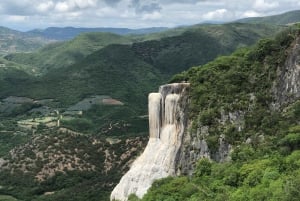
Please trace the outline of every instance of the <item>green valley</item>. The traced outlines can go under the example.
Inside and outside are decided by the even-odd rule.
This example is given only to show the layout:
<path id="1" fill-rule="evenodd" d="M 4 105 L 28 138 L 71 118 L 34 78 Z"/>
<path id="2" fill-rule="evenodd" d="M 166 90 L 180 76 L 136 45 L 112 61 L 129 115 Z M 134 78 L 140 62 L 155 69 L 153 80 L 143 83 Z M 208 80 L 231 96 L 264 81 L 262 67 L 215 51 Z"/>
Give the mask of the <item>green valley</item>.
<path id="1" fill-rule="evenodd" d="M 189 130 L 196 139 L 205 139 L 212 154 L 211 160 L 203 159 L 195 162 L 193 173 L 187 176 L 185 171 L 180 177 L 168 178 L 156 181 L 143 200 L 221 200 L 263 200 L 269 198 L 288 200 L 298 196 L 296 187 L 299 183 L 299 102 L 288 92 L 280 94 L 281 88 L 276 85 L 277 73 L 285 71 L 277 68 L 284 65 L 295 41 L 299 36 L 299 26 L 279 26 L 270 24 L 242 23 L 235 22 L 223 24 L 202 24 L 156 32 L 138 35 L 119 35 L 112 33 L 83 33 L 68 41 L 55 42 L 45 45 L 45 41 L 33 47 L 5 53 L 0 59 L 0 200 L 45 201 L 91 201 L 108 200 L 111 191 L 144 148 L 148 139 L 147 95 L 166 82 L 191 82 L 189 111 L 191 126 Z M 222 133 L 227 141 L 233 148 L 229 161 L 220 164 L 216 157 L 219 146 L 219 137 Z M 229 118 L 222 121 L 223 116 L 243 117 L 243 121 L 236 123 Z M 200 129 L 208 132 L 204 135 L 198 135 Z M 132 194 L 130 200 L 140 200 Z M 34 38 L 41 33 L 31 33 Z"/>

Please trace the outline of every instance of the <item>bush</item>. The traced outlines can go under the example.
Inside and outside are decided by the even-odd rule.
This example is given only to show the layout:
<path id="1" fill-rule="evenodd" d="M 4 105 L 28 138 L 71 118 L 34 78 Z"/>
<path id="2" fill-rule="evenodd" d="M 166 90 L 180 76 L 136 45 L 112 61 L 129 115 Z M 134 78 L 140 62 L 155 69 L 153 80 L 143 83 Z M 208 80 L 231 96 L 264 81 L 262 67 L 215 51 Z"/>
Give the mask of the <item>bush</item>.
<path id="1" fill-rule="evenodd" d="M 212 168 L 212 163 L 209 159 L 205 158 L 199 160 L 196 166 L 195 172 L 195 176 L 200 177 L 205 176 L 209 176 L 211 174 Z"/>

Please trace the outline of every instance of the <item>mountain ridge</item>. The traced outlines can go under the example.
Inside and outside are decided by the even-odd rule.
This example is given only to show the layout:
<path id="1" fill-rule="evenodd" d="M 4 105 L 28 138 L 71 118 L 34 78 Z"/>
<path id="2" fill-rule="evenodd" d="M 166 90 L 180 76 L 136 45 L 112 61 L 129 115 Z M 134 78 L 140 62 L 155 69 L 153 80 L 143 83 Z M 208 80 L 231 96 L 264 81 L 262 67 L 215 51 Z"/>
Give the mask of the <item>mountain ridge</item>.
<path id="1" fill-rule="evenodd" d="M 260 17 L 256 17 L 241 19 L 236 21 L 236 22 L 247 23 L 260 23 L 271 24 L 282 25 L 286 25 L 295 23 L 300 22 L 299 17 L 300 19 L 300 10 L 293 10 L 295 11 L 291 11 L 276 15 L 270 16 Z"/>
<path id="2" fill-rule="evenodd" d="M 169 28 L 163 27 L 157 27 L 141 28 L 137 29 L 121 28 L 104 27 L 94 28 L 86 28 L 66 27 L 49 27 L 45 29 L 37 29 L 25 32 L 27 33 L 39 36 L 42 36 L 46 38 L 58 40 L 69 40 L 74 38 L 80 34 L 90 32 L 104 32 L 116 34 L 121 35 L 131 35 L 129 34 L 137 35 L 153 33 L 164 31 L 168 29 Z"/>
<path id="3" fill-rule="evenodd" d="M 237 23 L 218 25 L 194 26 L 187 28 L 176 30 L 175 34 L 171 32 L 161 32 L 168 35 L 154 34 L 136 38 L 135 36 L 120 36 L 109 33 L 90 33 L 82 34 L 73 40 L 49 45 L 34 53 L 20 53 L 7 55 L 5 58 L 11 61 L 32 66 L 38 72 L 45 74 L 51 68 L 55 68 L 66 67 L 75 63 L 94 51 L 104 48 L 110 44 L 128 44 L 140 58 L 148 63 L 166 71 L 170 75 L 173 73 L 177 73 L 193 65 L 202 64 L 212 59 L 217 55 L 232 52 L 235 48 L 251 44 L 260 37 L 266 37 L 272 35 L 277 28 L 273 26 L 263 25 L 249 25 Z M 216 47 L 209 45 L 209 42 L 213 43 Z M 177 61 L 170 60 L 169 57 L 176 59 Z"/>

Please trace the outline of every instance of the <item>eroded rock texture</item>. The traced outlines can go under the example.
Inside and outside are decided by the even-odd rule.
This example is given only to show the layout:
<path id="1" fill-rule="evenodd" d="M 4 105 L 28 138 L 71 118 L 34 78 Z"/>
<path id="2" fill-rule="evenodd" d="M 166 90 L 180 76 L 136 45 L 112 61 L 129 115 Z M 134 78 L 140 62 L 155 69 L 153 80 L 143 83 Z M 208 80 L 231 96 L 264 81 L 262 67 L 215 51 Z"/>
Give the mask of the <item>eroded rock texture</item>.
<path id="1" fill-rule="evenodd" d="M 183 136 L 186 130 L 187 124 L 187 105 L 188 97 L 187 95 L 189 87 L 189 83 L 175 83 L 161 86 L 158 93 L 151 93 L 149 96 L 149 128 L 150 136 L 149 141 L 142 155 L 133 163 L 131 168 L 122 178 L 119 184 L 116 186 L 111 195 L 111 200 L 116 200 L 127 201 L 129 194 L 135 194 L 141 198 L 147 191 L 150 188 L 153 181 L 158 179 L 173 175 L 176 175 L 176 165 L 177 163 Z"/>

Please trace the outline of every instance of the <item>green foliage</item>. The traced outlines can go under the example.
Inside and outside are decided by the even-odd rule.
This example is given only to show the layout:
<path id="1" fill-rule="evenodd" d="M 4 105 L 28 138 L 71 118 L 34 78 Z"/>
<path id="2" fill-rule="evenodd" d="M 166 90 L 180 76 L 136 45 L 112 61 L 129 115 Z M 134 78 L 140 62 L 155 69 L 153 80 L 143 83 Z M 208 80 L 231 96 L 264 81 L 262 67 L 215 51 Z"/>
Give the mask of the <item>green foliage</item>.
<path id="1" fill-rule="evenodd" d="M 271 94 L 277 74 L 278 67 L 283 66 L 289 49 L 294 39 L 300 35 L 298 29 L 290 28 L 273 39 L 264 39 L 250 49 L 242 49 L 227 57 L 220 57 L 214 61 L 200 67 L 194 67 L 174 77 L 172 81 L 189 81 L 191 85 L 191 114 L 190 118 L 194 120 L 192 129 L 196 130 L 204 125 L 208 127 L 209 135 L 205 138 L 213 154 L 215 152 L 218 138 L 221 133 L 226 135 L 225 139 L 230 141 L 234 148 L 231 154 L 231 161 L 224 163 L 214 163 L 206 159 L 199 160 L 193 175 L 188 177 L 168 178 L 155 182 L 142 200 L 175 200 L 179 199 L 192 201 L 199 200 L 213 201 L 218 200 L 243 201 L 262 200 L 278 201 L 285 200 L 300 200 L 299 188 L 300 174 L 299 134 L 300 130 L 299 123 L 299 101 L 294 103 L 283 109 L 278 111 L 270 109 L 270 105 L 275 101 Z M 221 116 L 228 113 L 236 114 L 237 110 L 239 115 L 244 110 L 244 122 L 242 131 L 237 130 L 237 126 L 228 119 Z M 183 198 L 179 192 L 189 186 L 194 191 Z M 252 139 L 246 143 L 242 143 L 248 139 Z M 172 184 L 180 183 L 180 187 Z M 282 151 L 283 147 L 289 150 Z"/>
<path id="2" fill-rule="evenodd" d="M 208 143 L 213 151 L 217 150 L 217 139 L 220 134 L 225 134 L 227 141 L 232 145 L 245 141 L 250 135 L 252 140 L 250 144 L 256 147 L 261 143 L 260 136 L 282 136 L 286 129 L 288 124 L 294 123 L 297 118 L 297 103 L 293 109 L 293 117 L 287 118 L 281 113 L 268 108 L 274 101 L 271 92 L 277 73 L 277 67 L 283 65 L 287 55 L 286 52 L 292 42 L 298 35 L 298 30 L 292 27 L 279 34 L 273 39 L 262 39 L 256 45 L 251 48 L 243 49 L 238 50 L 230 56 L 224 56 L 202 66 L 194 67 L 175 76 L 172 80 L 178 82 L 183 81 L 187 81 L 191 83 L 191 91 L 190 118 L 194 120 L 194 130 L 201 126 L 209 126 L 209 135 L 207 138 Z M 242 118 L 244 122 L 242 131 L 235 125 L 229 121 L 225 121 L 223 126 L 220 126 L 221 114 L 222 109 L 225 115 L 245 112 L 245 116 Z M 289 135 L 285 137 L 293 141 L 294 146 L 298 146 L 296 136 Z M 238 154 L 233 157 L 244 160 L 243 154 Z M 281 144 L 287 144 L 288 139 Z M 270 146 L 265 144 L 265 147 Z"/>
<path id="3" fill-rule="evenodd" d="M 209 159 L 203 158 L 205 159 L 200 159 L 197 164 L 195 172 L 195 175 L 198 177 L 205 176 L 205 175 L 209 176 L 211 173 L 212 163 Z"/>
<path id="4" fill-rule="evenodd" d="M 107 33 L 86 33 L 80 35 L 74 39 L 70 41 L 53 43 L 41 49 L 37 52 L 31 53 L 24 53 L 12 54 L 5 57 L 7 60 L 14 61 L 18 63 L 25 64 L 31 66 L 35 69 L 37 75 L 43 74 L 47 73 L 50 69 L 55 69 L 65 67 L 73 64 L 81 60 L 88 55 L 110 44 L 125 44 L 130 43 L 130 39 L 115 34 Z"/>
<path id="5" fill-rule="evenodd" d="M 3 201 L 17 201 L 17 199 L 16 199 L 11 196 L 4 195 L 0 195 L 0 200 Z"/>
<path id="6" fill-rule="evenodd" d="M 66 43 L 56 43 L 41 49 L 38 53 L 10 55 L 5 59 L 29 65 L 27 72 L 34 69 L 41 77 L 33 77 L 15 68 L 4 70 L 0 74 L 0 97 L 6 97 L 10 95 L 27 96 L 35 99 L 54 98 L 57 102 L 55 106 L 64 109 L 87 97 L 94 95 L 108 95 L 124 103 L 122 106 L 108 106 L 98 105 L 71 120 L 62 120 L 62 125 L 76 131 L 86 132 L 88 135 L 61 133 L 57 133 L 56 130 L 38 129 L 38 134 L 34 135 L 31 144 L 20 143 L 23 150 L 17 154 L 18 158 L 10 158 L 12 164 L 16 165 L 14 171 L 9 170 L 0 172 L 0 193 L 11 195 L 20 200 L 51 201 L 107 200 L 112 187 L 119 179 L 130 158 L 120 161 L 122 154 L 130 150 L 131 146 L 141 144 L 140 136 L 147 134 L 147 118 L 138 117 L 146 113 L 147 93 L 153 91 L 173 73 L 185 70 L 190 66 L 203 64 L 221 54 L 228 54 L 236 48 L 252 44 L 260 37 L 273 34 L 274 27 L 233 23 L 224 25 L 195 26 L 188 30 L 154 41 L 137 42 L 130 46 L 133 40 L 109 34 L 86 34 Z M 279 43 L 274 40 L 265 40 L 252 49 L 241 49 L 231 56 L 218 58 L 215 62 L 209 63 L 201 67 L 195 67 L 177 76 L 172 80 L 192 82 L 191 118 L 198 119 L 195 124 L 208 125 L 211 141 L 207 143 L 217 151 L 218 134 L 226 131 L 232 144 L 242 141 L 248 136 L 263 134 L 270 138 L 275 135 L 282 136 L 286 127 L 281 124 L 283 117 L 266 109 L 272 99 L 267 95 L 276 72 L 276 68 L 284 59 L 284 48 L 289 45 L 290 38 Z M 279 156 L 280 160 L 271 158 L 263 159 L 258 157 L 276 157 L 263 151 L 258 142 L 252 141 L 257 146 L 241 147 L 232 154 L 233 162 L 226 164 L 216 164 L 204 159 L 198 164 L 196 173 L 190 177 L 168 178 L 155 182 L 143 200 L 221 200 L 247 200 L 251 195 L 261 201 L 270 195 L 275 197 L 275 189 L 281 197 L 280 185 L 289 190 L 288 195 L 297 195 L 295 190 L 298 180 L 289 185 L 285 182 L 292 174 L 298 174 L 295 169 L 298 165 L 297 157 L 293 156 L 288 160 L 283 156 Z M 37 182 L 34 177 L 49 160 L 50 148 L 56 154 L 64 154 L 71 157 L 75 156 L 86 162 L 95 166 L 95 170 L 91 171 L 66 170 L 48 178 L 43 182 Z M 247 110 L 250 106 L 249 94 L 255 90 L 256 104 L 251 113 L 246 115 L 245 131 L 240 133 L 227 121 L 222 128 L 217 126 L 221 117 L 219 110 L 221 106 L 226 112 Z M 35 150 L 45 154 L 45 160 L 37 159 Z M 114 157 L 111 170 L 104 165 L 105 160 L 110 165 L 110 157 Z M 18 171 L 25 163 L 28 172 Z M 3 147 L 3 155 L 7 154 L 10 147 Z M 130 144 L 129 137 L 136 137 L 136 141 Z M 26 164 L 31 162 L 36 158 L 36 163 L 32 166 Z M 25 106 L 21 111 L 27 111 L 31 107 Z M 2 144 L 14 138 L 8 137 Z M 44 194 L 48 192 L 55 192 L 49 196 Z M 131 155 L 136 155 L 139 151 L 133 151 Z M 271 121 L 267 120 L 272 116 L 276 117 Z M 280 169 L 273 168 L 280 164 Z M 135 196 L 130 197 L 134 200 L 138 200 Z M 27 162 L 18 164 L 22 160 Z M 107 156 L 107 150 L 111 155 Z M 269 148 L 266 143 L 265 149 Z"/>
<path id="7" fill-rule="evenodd" d="M 126 168 L 129 160 L 137 155 L 142 147 L 144 146 L 145 140 L 139 138 L 124 136 L 117 139 L 115 144 L 110 144 L 107 140 L 101 136 L 85 135 L 79 135 L 64 133 L 46 130 L 39 134 L 24 142 L 25 146 L 20 144 L 16 150 L 14 158 L 6 154 L 5 159 L 10 161 L 10 167 L 14 169 L 13 173 L 10 169 L 0 171 L 0 195 L 10 195 L 19 200 L 30 201 L 50 201 L 54 200 L 61 201 L 76 201 L 89 200 L 93 201 L 104 200 L 109 200 L 109 195 L 112 189 L 112 185 L 116 184 L 122 175 L 121 168 Z M 49 177 L 42 182 L 38 182 L 35 177 L 41 170 L 44 167 L 52 160 L 51 164 L 57 168 L 58 166 L 57 162 L 66 163 L 65 159 L 75 156 L 79 161 L 69 161 L 70 165 L 76 169 L 70 170 L 64 169 L 61 171 L 57 171 L 55 175 Z M 106 158 L 105 152 L 112 153 L 117 160 L 111 161 L 112 168 L 106 170 L 104 162 Z M 88 165 L 93 165 L 95 168 L 89 171 L 80 169 Z M 60 156 L 57 161 L 50 158 L 51 153 Z M 126 152 L 131 156 L 125 159 L 120 159 L 122 154 Z M 37 152 L 42 153 L 46 157 L 35 157 Z M 27 172 L 23 172 L 20 168 L 25 164 Z M 137 150 L 131 150 L 134 146 Z"/>
<path id="8" fill-rule="evenodd" d="M 262 159 L 248 160 L 248 162 L 242 163 L 233 162 L 221 164 L 211 163 L 210 172 L 209 174 L 195 174 L 192 179 L 183 178 L 183 177 L 163 179 L 155 182 L 142 200 L 179 200 L 179 199 L 191 201 L 198 200 L 205 200 L 209 201 L 222 200 L 238 201 L 251 200 L 287 200 L 297 200 L 300 198 L 298 189 L 300 173 L 297 166 L 294 166 L 287 171 L 281 172 L 279 171 L 280 161 L 286 160 L 290 161 L 290 157 L 297 155 L 297 151 L 287 157 L 279 156 L 273 156 L 267 159 Z M 191 190 L 183 196 L 184 189 L 188 188 Z M 197 166 L 200 167 L 200 163 L 204 163 L 201 159 Z M 208 160 L 203 164 L 206 167 Z"/>
<path id="9" fill-rule="evenodd" d="M 84 132 L 91 129 L 93 127 L 93 123 L 89 120 L 84 118 L 78 118 L 74 119 L 65 121 L 62 121 L 62 125 L 67 128 L 70 128 L 77 131 Z"/>
<path id="10" fill-rule="evenodd" d="M 135 194 L 131 194 L 130 196 L 129 194 L 128 200 L 131 201 L 140 201 L 140 200 Z"/>
<path id="11" fill-rule="evenodd" d="M 3 157 L 7 155 L 9 151 L 15 147 L 25 143 L 29 140 L 30 136 L 26 135 L 26 133 L 16 132 L 7 132 L 3 131 L 5 132 L 0 132 L 0 157 Z"/>
<path id="12" fill-rule="evenodd" d="M 145 197 L 141 200 L 150 201 L 154 201 L 152 200 L 159 201 L 183 201 L 188 200 L 188 199 L 193 193 L 197 192 L 197 187 L 188 182 L 188 179 L 184 177 L 179 177 L 175 179 L 171 178 L 155 181 L 152 186 L 149 190 L 150 192 L 144 196 Z"/>
<path id="13" fill-rule="evenodd" d="M 282 138 L 279 142 L 280 145 L 286 146 L 290 148 L 292 150 L 299 149 L 300 147 L 300 127 L 299 125 L 290 128 L 288 134 Z"/>

